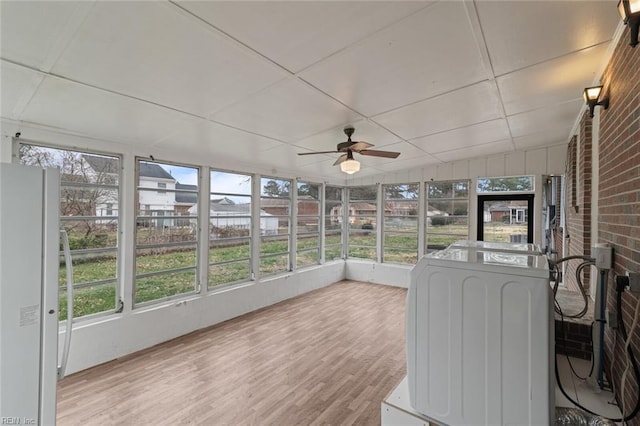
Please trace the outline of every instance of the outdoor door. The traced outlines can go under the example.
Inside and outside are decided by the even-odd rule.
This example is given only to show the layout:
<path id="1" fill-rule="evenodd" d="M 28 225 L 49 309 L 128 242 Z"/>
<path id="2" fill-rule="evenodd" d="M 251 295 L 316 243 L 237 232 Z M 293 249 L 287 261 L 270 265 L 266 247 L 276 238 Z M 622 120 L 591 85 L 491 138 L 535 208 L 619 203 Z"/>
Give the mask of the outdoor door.
<path id="1" fill-rule="evenodd" d="M 533 194 L 509 194 L 505 195 L 478 195 L 478 218 L 477 241 L 502 242 L 533 243 Z"/>

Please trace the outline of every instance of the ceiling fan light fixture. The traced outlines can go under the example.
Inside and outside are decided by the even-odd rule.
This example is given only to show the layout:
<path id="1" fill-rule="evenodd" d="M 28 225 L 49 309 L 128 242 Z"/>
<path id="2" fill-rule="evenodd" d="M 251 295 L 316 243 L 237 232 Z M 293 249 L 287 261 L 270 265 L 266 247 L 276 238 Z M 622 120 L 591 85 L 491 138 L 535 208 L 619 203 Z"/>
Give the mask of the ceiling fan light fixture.
<path id="1" fill-rule="evenodd" d="M 354 159 L 348 159 L 340 163 L 340 167 L 342 172 L 349 174 L 353 174 L 359 171 L 360 169 L 360 162 Z"/>

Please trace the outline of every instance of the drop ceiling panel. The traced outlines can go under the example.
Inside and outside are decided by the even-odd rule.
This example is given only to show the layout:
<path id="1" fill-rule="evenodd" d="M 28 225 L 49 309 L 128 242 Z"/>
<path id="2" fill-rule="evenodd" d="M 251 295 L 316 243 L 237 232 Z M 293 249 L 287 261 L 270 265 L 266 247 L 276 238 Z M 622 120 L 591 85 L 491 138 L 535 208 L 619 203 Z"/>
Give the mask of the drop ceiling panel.
<path id="1" fill-rule="evenodd" d="M 219 167 L 224 165 L 215 163 L 218 157 L 229 158 L 235 157 L 250 163 L 256 153 L 284 145 L 282 142 L 277 141 L 204 120 L 193 118 L 188 127 L 177 133 L 173 133 L 157 143 L 156 146 L 166 148 L 179 148 L 212 154 L 211 162 Z"/>
<path id="2" fill-rule="evenodd" d="M 402 156 L 393 162 L 391 162 L 377 166 L 377 168 L 386 172 L 394 172 L 407 171 L 411 169 L 421 168 L 429 165 L 440 164 L 440 161 L 433 157 L 429 155 L 425 155 L 417 157 L 405 157 L 403 160 Z"/>
<path id="3" fill-rule="evenodd" d="M 47 68 L 56 60 L 58 55 L 70 36 L 69 31 L 75 30 L 77 20 L 81 20 L 91 7 L 93 2 L 61 2 L 39 1 L 1 1 L 0 6 L 2 19 L 0 53 L 3 58 L 39 69 Z"/>
<path id="4" fill-rule="evenodd" d="M 245 129 L 269 137 L 283 141 L 296 141 L 330 128 L 340 126 L 362 118 L 339 103 L 321 94 L 296 78 L 291 77 L 274 85 L 247 99 L 223 110 L 212 116 L 213 120 L 235 127 Z"/>
<path id="5" fill-rule="evenodd" d="M 52 77 L 47 77 L 31 100 L 20 118 L 25 121 L 112 141 L 140 144 L 150 144 L 174 132 L 179 133 L 189 126 L 189 120 L 182 114 L 149 104 Z"/>
<path id="6" fill-rule="evenodd" d="M 468 148 L 455 150 L 439 153 L 434 157 L 444 162 L 449 162 L 471 158 L 479 156 L 486 156 L 492 154 L 511 151 L 513 150 L 513 146 L 510 140 L 505 140 L 501 141 L 493 142 Z"/>
<path id="7" fill-rule="evenodd" d="M 327 93 L 368 116 L 377 114 L 483 80 L 487 75 L 470 25 L 469 25 L 464 2 L 439 2 L 339 53 L 303 71 L 300 76 Z"/>
<path id="8" fill-rule="evenodd" d="M 376 149 L 384 147 L 387 145 L 399 142 L 400 138 L 376 124 L 367 120 L 361 120 L 348 124 L 354 127 L 355 130 L 352 136 L 352 141 L 364 141 L 373 144 Z M 339 126 L 325 131 L 299 141 L 295 143 L 296 146 L 308 149 L 312 151 L 324 151 L 336 149 L 338 143 L 347 141 L 347 137 L 344 132 L 344 126 Z"/>
<path id="9" fill-rule="evenodd" d="M 286 73 L 247 49 L 215 32 L 205 24 L 172 5 L 158 2 L 98 2 L 54 69 L 55 73 L 86 83 L 198 115 L 205 116 L 285 77 Z"/>
<path id="10" fill-rule="evenodd" d="M 506 119 L 498 119 L 456 129 L 451 131 L 443 132 L 424 137 L 411 140 L 410 142 L 425 151 L 432 154 L 447 151 L 454 149 L 461 149 L 496 141 L 510 138 L 509 130 Z"/>
<path id="11" fill-rule="evenodd" d="M 29 100 L 39 84 L 41 83 L 44 77 L 39 73 L 30 70 L 10 63 L 2 62 L 0 70 L 2 95 L 0 116 L 7 118 L 17 119 L 24 106 Z"/>
<path id="12" fill-rule="evenodd" d="M 610 40 L 619 18 L 615 2 L 603 1 L 476 1 L 475 4 L 493 67 L 496 76 L 605 42 Z"/>
<path id="13" fill-rule="evenodd" d="M 558 130 L 563 129 L 567 132 L 569 132 L 583 105 L 583 101 L 581 97 L 578 99 L 561 104 L 555 105 L 507 117 L 513 138 L 533 134 L 543 131 Z M 571 122 L 571 126 L 567 125 Z"/>
<path id="14" fill-rule="evenodd" d="M 407 140 L 499 118 L 503 117 L 496 85 L 491 82 L 483 82 L 420 102 L 374 117 L 375 121 Z"/>
<path id="15" fill-rule="evenodd" d="M 431 2 L 203 2 L 181 1 L 180 5 L 231 36 L 273 60 L 292 72 L 297 72 L 310 65 L 413 13 Z"/>
<path id="16" fill-rule="evenodd" d="M 592 85 L 599 68 L 608 49 L 608 45 L 604 44 L 577 52 L 499 77 L 497 81 L 504 104 L 507 115 L 511 115 L 575 99 L 581 96 L 584 88 Z"/>
<path id="17" fill-rule="evenodd" d="M 557 127 L 549 129 L 544 129 L 539 132 L 517 137 L 514 138 L 514 143 L 517 149 L 521 150 L 541 146 L 546 146 L 558 144 L 564 144 L 568 143 L 569 137 L 569 130 L 562 127 Z"/>
<path id="18" fill-rule="evenodd" d="M 396 152 L 400 152 L 400 156 L 396 159 L 381 157 L 367 156 L 355 154 L 355 158 L 361 162 L 363 168 L 367 165 L 377 167 L 388 164 L 395 165 L 399 160 L 403 161 L 409 159 L 420 157 L 431 157 L 422 150 L 406 142 L 399 142 L 399 143 L 388 145 L 382 148 L 382 150 Z M 372 149 L 377 149 L 377 146 Z"/>

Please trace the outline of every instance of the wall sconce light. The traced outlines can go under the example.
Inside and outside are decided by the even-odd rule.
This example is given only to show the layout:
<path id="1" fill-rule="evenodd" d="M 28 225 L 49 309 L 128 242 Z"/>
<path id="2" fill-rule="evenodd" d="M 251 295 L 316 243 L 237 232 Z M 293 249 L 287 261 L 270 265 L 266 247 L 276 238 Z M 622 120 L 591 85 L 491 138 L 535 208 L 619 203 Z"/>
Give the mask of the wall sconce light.
<path id="1" fill-rule="evenodd" d="M 629 26 L 630 30 L 630 46 L 635 47 L 639 42 L 640 13 L 640 0 L 619 0 L 618 5 L 618 10 L 625 24 Z"/>
<path id="2" fill-rule="evenodd" d="M 354 174 L 360 170 L 360 162 L 354 159 L 352 151 L 348 151 L 346 160 L 340 163 L 340 167 L 342 172 L 349 174 Z"/>
<path id="3" fill-rule="evenodd" d="M 584 89 L 583 97 L 584 97 L 586 103 L 589 108 L 590 116 L 592 119 L 594 116 L 594 110 L 596 106 L 603 106 L 606 111 L 609 105 L 609 98 L 605 97 L 599 101 L 600 96 L 603 86 L 595 86 L 593 87 L 588 87 Z"/>

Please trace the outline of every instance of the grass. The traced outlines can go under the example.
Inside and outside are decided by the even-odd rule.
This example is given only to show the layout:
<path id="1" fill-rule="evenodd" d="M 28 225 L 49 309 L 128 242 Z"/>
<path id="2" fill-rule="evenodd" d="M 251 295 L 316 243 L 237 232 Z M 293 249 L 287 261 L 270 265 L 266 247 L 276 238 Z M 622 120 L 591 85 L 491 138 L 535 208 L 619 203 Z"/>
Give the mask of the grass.
<path id="1" fill-rule="evenodd" d="M 196 287 L 196 245 L 186 241 L 179 251 L 171 251 L 155 249 L 138 249 L 136 260 L 136 274 L 166 271 L 153 276 L 136 278 L 135 289 L 135 303 L 137 304 L 195 291 Z M 74 316 L 79 317 L 101 312 L 112 311 L 116 309 L 116 291 L 117 263 L 115 255 L 106 254 L 99 257 L 74 258 L 74 283 L 83 283 L 111 279 L 109 283 L 74 289 Z M 212 288 L 229 283 L 247 281 L 250 277 L 250 239 L 238 238 L 226 240 L 216 240 L 211 242 L 209 253 L 209 276 L 208 287 Z M 400 229 L 389 230 L 385 233 L 384 262 L 407 264 L 417 263 L 418 234 Z M 263 276 L 289 270 L 288 239 L 279 237 L 262 237 L 260 250 L 259 274 Z M 350 229 L 349 234 L 349 257 L 372 260 L 376 260 L 376 234 L 375 230 Z M 460 225 L 444 225 L 440 227 L 429 227 L 427 246 L 429 250 L 443 248 L 457 240 L 466 238 L 468 227 Z M 318 236 L 297 239 L 296 267 L 310 266 L 318 263 L 318 250 L 307 250 L 318 246 Z M 485 224 L 485 240 L 508 242 L 511 234 L 526 234 L 526 225 L 507 225 L 500 223 Z M 339 232 L 325 236 L 325 259 L 329 261 L 341 257 L 342 251 L 341 240 L 343 235 Z M 60 293 L 60 319 L 66 319 L 66 293 L 63 289 Z M 66 287 L 66 269 L 61 265 L 59 284 Z M 186 239 L 190 236 L 184 232 L 171 234 L 172 240 Z M 141 235 L 144 242 L 154 241 L 154 236 L 150 233 Z M 192 268 L 176 273 L 173 268 Z"/>

